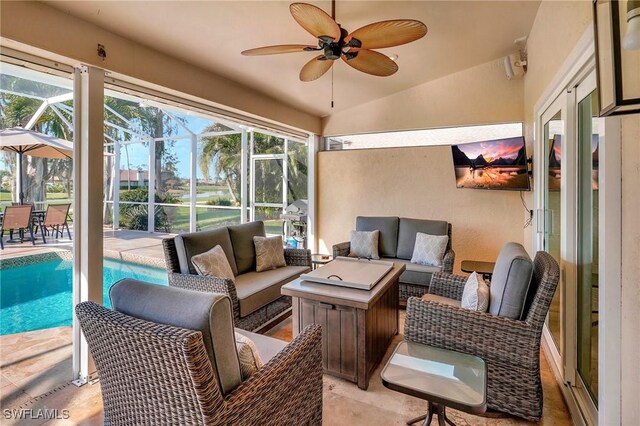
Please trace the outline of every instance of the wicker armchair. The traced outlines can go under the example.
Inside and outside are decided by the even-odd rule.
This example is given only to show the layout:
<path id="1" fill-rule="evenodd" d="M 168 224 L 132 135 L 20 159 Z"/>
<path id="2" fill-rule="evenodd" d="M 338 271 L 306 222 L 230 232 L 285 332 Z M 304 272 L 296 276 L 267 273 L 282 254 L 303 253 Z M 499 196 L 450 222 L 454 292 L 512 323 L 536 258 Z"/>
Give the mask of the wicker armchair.
<path id="1" fill-rule="evenodd" d="M 240 303 L 234 282 L 228 279 L 181 273 L 174 238 L 167 238 L 162 241 L 170 286 L 199 291 L 226 294 L 232 300 L 234 320 L 236 327 L 251 331 L 259 331 L 266 328 L 271 324 L 291 312 L 291 297 L 283 296 L 274 301 L 247 315 L 241 317 Z M 303 266 L 311 268 L 311 250 L 299 249 L 285 249 L 285 259 L 287 266 Z"/>
<path id="2" fill-rule="evenodd" d="M 76 306 L 76 312 L 99 373 L 104 407 L 105 424 L 116 425 L 170 424 L 191 425 L 280 425 L 285 424 L 322 425 L 322 376 L 321 327 L 312 324 L 272 358 L 260 369 L 225 395 L 217 381 L 220 373 L 212 366 L 201 332 L 144 320 L 107 309 L 92 302 L 84 302 Z"/>
<path id="3" fill-rule="evenodd" d="M 540 373 L 540 343 L 543 325 L 559 280 L 559 268 L 557 263 L 547 252 L 539 252 L 535 255 L 532 285 L 536 290 L 529 302 L 529 307 L 522 321 L 414 298 L 409 299 L 407 308 L 404 335 L 407 340 L 479 356 L 486 361 L 488 371 L 487 400 L 489 408 L 508 413 L 537 422 L 542 414 L 543 398 Z M 461 301 L 466 277 L 442 273 L 434 273 L 429 293 Z"/>

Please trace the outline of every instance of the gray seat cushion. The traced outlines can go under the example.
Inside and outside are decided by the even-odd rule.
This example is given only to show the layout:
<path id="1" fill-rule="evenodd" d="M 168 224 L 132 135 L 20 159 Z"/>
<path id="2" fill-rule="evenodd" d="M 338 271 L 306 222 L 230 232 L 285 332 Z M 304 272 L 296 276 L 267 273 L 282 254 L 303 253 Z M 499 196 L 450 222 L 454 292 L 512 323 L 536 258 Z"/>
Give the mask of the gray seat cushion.
<path id="1" fill-rule="evenodd" d="M 427 289 L 430 285 L 432 273 L 442 271 L 441 267 L 413 264 L 409 260 L 396 258 L 384 258 L 381 260 L 392 261 L 398 263 L 402 263 L 406 265 L 406 270 L 399 276 L 399 282 L 417 285 L 424 285 Z"/>
<path id="2" fill-rule="evenodd" d="M 230 297 L 220 294 L 206 293 L 146 283 L 131 279 L 125 279 L 116 283 L 110 290 L 110 298 L 113 309 L 124 314 L 148 321 L 201 332 L 206 350 L 223 393 L 228 394 L 240 384 L 242 379 L 235 343 L 232 307 Z"/>
<path id="3" fill-rule="evenodd" d="M 380 257 L 396 257 L 397 249 L 398 230 L 399 218 L 397 217 L 370 217 L 358 216 L 356 220 L 356 231 L 370 231 L 379 230 L 379 239 L 378 243 L 379 253 Z"/>
<path id="4" fill-rule="evenodd" d="M 253 271 L 237 276 L 235 284 L 240 307 L 240 316 L 244 317 L 281 297 L 281 286 L 296 278 L 303 273 L 307 272 L 309 268 L 305 266 L 287 266 L 278 269 L 260 272 Z"/>
<path id="5" fill-rule="evenodd" d="M 287 346 L 287 342 L 256 333 L 236 328 L 235 331 L 249 338 L 255 345 L 262 361 L 266 364 L 283 349 Z"/>
<path id="6" fill-rule="evenodd" d="M 427 220 L 404 218 L 400 218 L 399 223 L 397 254 L 398 258 L 410 260 L 412 256 L 415 244 L 416 234 L 419 232 L 432 235 L 447 235 L 448 227 L 448 223 L 445 221 Z"/>
<path id="7" fill-rule="evenodd" d="M 490 298 L 489 311 L 492 315 L 508 317 L 514 319 L 522 319 L 527 295 L 531 282 L 533 271 L 533 262 L 522 245 L 513 242 L 509 242 L 501 249 L 494 268 L 490 288 Z"/>
<path id="8" fill-rule="evenodd" d="M 237 266 L 237 275 L 256 270 L 256 255 L 253 237 L 258 236 L 265 237 L 265 231 L 264 223 L 259 221 L 239 225 L 229 226 L 228 230 L 233 248 L 235 263 Z"/>
<path id="9" fill-rule="evenodd" d="M 197 232 L 181 234 L 175 237 L 175 243 L 181 274 L 198 274 L 191 261 L 191 257 L 205 252 L 211 249 L 217 245 L 221 246 L 228 260 L 234 275 L 238 275 L 238 270 L 234 256 L 234 251 L 228 229 L 225 227 L 217 229 Z"/>

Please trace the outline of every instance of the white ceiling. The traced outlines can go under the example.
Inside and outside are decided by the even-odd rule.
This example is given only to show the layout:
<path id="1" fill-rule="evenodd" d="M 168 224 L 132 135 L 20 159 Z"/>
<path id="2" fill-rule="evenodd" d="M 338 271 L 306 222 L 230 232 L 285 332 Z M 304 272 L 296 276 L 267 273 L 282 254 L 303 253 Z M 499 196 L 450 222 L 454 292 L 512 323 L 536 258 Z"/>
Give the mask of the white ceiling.
<path id="1" fill-rule="evenodd" d="M 290 1 L 243 1 L 47 1 L 50 5 L 124 37 L 231 79 L 312 114 L 325 116 L 500 57 L 517 50 L 513 40 L 529 34 L 540 1 L 336 1 L 336 20 L 350 32 L 366 24 L 381 20 L 407 18 L 421 20 L 428 26 L 428 35 L 416 42 L 399 47 L 379 50 L 389 55 L 398 54 L 399 71 L 392 76 L 382 78 L 363 74 L 338 61 L 334 66 L 334 90 L 335 108 L 331 109 L 331 71 L 312 83 L 298 80 L 299 69 L 315 54 L 310 52 L 254 57 L 240 55 L 241 50 L 272 44 L 315 44 L 315 39 L 294 21 L 288 10 Z M 308 1 L 330 13 L 330 1 Z"/>

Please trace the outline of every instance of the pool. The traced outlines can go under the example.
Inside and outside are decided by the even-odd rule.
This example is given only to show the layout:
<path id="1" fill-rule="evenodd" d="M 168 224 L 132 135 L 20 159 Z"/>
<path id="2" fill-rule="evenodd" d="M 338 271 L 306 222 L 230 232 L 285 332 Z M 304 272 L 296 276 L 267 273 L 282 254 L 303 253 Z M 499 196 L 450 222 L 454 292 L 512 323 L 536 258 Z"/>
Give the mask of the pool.
<path id="1" fill-rule="evenodd" d="M 58 259 L 0 270 L 0 335 L 11 334 L 72 324 L 72 260 Z M 168 282 L 166 270 L 112 259 L 104 259 L 104 267 L 103 271 L 104 283 L 103 301 L 105 306 L 110 307 L 108 293 L 113 284 L 122 278 L 132 278 L 166 286 Z"/>

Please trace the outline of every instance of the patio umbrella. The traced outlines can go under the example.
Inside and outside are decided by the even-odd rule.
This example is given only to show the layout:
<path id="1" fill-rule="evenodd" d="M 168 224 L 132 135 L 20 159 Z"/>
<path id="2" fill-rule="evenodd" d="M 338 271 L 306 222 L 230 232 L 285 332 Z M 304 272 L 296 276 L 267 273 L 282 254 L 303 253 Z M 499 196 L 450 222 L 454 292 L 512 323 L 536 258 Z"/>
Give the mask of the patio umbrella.
<path id="1" fill-rule="evenodd" d="M 18 188 L 20 204 L 23 204 L 24 194 L 23 195 L 22 162 L 23 154 L 38 157 L 60 159 L 72 159 L 73 145 L 71 142 L 34 131 L 25 129 L 20 127 L 15 127 L 2 130 L 0 130 L 0 150 L 11 151 L 17 153 L 21 172 L 18 177 Z"/>

